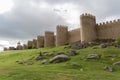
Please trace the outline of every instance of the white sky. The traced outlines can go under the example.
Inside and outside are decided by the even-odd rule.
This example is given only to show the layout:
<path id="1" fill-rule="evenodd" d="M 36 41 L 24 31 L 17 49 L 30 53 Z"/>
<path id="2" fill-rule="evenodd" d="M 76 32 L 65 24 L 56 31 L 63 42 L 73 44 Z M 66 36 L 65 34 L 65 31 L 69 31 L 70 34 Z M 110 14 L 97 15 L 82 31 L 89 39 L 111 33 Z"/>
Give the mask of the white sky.
<path id="1" fill-rule="evenodd" d="M 0 0 L 0 14 L 4 14 L 3 13 L 8 11 L 12 9 L 11 8 L 13 7 L 13 1 L 11 0 Z"/>

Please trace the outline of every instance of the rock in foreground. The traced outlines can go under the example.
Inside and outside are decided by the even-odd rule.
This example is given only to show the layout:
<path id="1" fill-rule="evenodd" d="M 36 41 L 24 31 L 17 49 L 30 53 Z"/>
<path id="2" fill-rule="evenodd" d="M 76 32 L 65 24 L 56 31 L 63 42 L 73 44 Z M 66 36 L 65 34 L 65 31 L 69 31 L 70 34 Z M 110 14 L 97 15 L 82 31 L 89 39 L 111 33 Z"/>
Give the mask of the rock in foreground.
<path id="1" fill-rule="evenodd" d="M 64 62 L 70 60 L 70 59 L 67 55 L 61 54 L 62 55 L 58 55 L 54 57 L 50 60 L 50 63 L 57 63 Z"/>
<path id="2" fill-rule="evenodd" d="M 97 54 L 91 54 L 87 56 L 87 59 L 97 59 L 101 57 Z"/>

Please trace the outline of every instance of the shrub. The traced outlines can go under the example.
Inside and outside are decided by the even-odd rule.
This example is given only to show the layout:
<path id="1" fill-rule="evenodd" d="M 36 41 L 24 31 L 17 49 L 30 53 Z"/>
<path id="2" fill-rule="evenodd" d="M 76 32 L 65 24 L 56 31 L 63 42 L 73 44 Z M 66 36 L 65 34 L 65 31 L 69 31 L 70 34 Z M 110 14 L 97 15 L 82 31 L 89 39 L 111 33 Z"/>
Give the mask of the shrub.
<path id="1" fill-rule="evenodd" d="M 116 40 L 118 44 L 119 43 L 120 45 L 120 38 L 119 36 Z"/>
<path id="2" fill-rule="evenodd" d="M 32 46 L 28 46 L 28 49 L 32 49 Z"/>

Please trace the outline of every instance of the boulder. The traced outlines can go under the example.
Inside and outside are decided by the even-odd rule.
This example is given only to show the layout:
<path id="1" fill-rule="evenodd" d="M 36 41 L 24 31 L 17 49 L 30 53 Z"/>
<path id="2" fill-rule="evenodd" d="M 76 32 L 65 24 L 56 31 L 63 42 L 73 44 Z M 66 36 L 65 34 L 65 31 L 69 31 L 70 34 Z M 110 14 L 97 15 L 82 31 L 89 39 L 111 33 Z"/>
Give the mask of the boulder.
<path id="1" fill-rule="evenodd" d="M 72 44 L 72 45 L 71 49 L 82 49 L 87 47 L 87 44 L 85 43 L 76 43 Z"/>
<path id="2" fill-rule="evenodd" d="M 24 64 L 26 62 L 20 61 L 19 60 L 18 64 Z"/>
<path id="3" fill-rule="evenodd" d="M 58 63 L 68 61 L 70 59 L 67 55 L 61 54 L 62 55 L 58 55 L 54 57 L 51 59 L 50 58 L 50 63 Z"/>
<path id="4" fill-rule="evenodd" d="M 89 54 L 87 57 L 87 59 L 99 59 L 101 57 L 97 54 Z"/>
<path id="5" fill-rule="evenodd" d="M 120 61 L 113 63 L 113 65 L 117 65 L 120 66 Z"/>
<path id="6" fill-rule="evenodd" d="M 92 42 L 88 42 L 88 45 L 92 47 L 99 44 L 98 42 L 90 41 Z"/>
<path id="7" fill-rule="evenodd" d="M 40 54 L 41 55 L 39 55 L 34 59 L 37 60 L 41 60 L 46 59 L 46 57 Z"/>
<path id="8" fill-rule="evenodd" d="M 66 54 L 63 52 L 59 52 L 55 53 L 55 57 L 57 55 Z"/>
<path id="9" fill-rule="evenodd" d="M 102 48 L 106 48 L 108 46 L 106 44 L 102 43 L 102 45 L 101 43 L 99 47 Z"/>
<path id="10" fill-rule="evenodd" d="M 79 63 L 73 62 L 71 64 L 72 67 L 79 67 L 81 65 L 77 64 Z"/>
<path id="11" fill-rule="evenodd" d="M 48 64 L 47 61 L 48 60 L 44 60 L 40 63 L 43 64 Z"/>
<path id="12" fill-rule="evenodd" d="M 110 72 L 113 72 L 113 68 L 110 66 L 105 66 L 103 69 Z"/>
<path id="13" fill-rule="evenodd" d="M 71 49 L 67 54 L 71 56 L 74 56 L 78 54 L 74 49 Z"/>
<path id="14" fill-rule="evenodd" d="M 28 65 L 33 65 L 35 63 L 31 62 L 28 62 Z"/>
<path id="15" fill-rule="evenodd" d="M 115 47 L 120 48 L 120 44 L 117 42 L 115 42 L 114 45 Z"/>

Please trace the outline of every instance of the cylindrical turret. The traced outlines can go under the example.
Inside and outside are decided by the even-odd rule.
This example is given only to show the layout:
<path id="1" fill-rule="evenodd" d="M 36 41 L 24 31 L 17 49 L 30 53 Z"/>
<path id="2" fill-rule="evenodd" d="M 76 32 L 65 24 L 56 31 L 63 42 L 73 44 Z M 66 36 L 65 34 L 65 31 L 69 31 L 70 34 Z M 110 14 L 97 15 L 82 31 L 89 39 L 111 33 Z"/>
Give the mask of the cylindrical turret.
<path id="1" fill-rule="evenodd" d="M 51 47 L 55 46 L 54 41 L 55 43 L 54 36 L 54 32 L 46 31 L 45 33 L 44 42 L 44 46 L 47 47 Z"/>
<path id="2" fill-rule="evenodd" d="M 80 16 L 81 28 L 81 42 L 89 42 L 97 39 L 96 32 L 96 26 L 95 28 L 96 24 L 96 20 L 95 16 L 94 16 L 90 14 L 89 14 L 85 13 L 87 14 L 83 14 Z"/>
<path id="3" fill-rule="evenodd" d="M 33 41 L 28 41 L 27 46 L 28 44 L 28 49 L 32 49 L 33 48 L 32 43 L 33 45 Z"/>
<path id="4" fill-rule="evenodd" d="M 44 36 L 37 36 L 37 48 L 39 48 L 44 47 Z"/>
<path id="5" fill-rule="evenodd" d="M 62 46 L 68 44 L 68 27 L 66 26 L 59 25 L 57 26 L 56 39 L 56 46 Z"/>
<path id="6" fill-rule="evenodd" d="M 23 44 L 23 48 L 24 50 L 27 49 L 27 45 L 25 44 Z"/>
<path id="7" fill-rule="evenodd" d="M 23 47 L 19 41 L 17 44 L 17 48 L 15 49 L 19 50 L 22 50 L 23 48 Z"/>
<path id="8" fill-rule="evenodd" d="M 37 40 L 35 39 L 33 39 L 33 43 L 32 46 L 33 48 L 37 48 Z"/>

